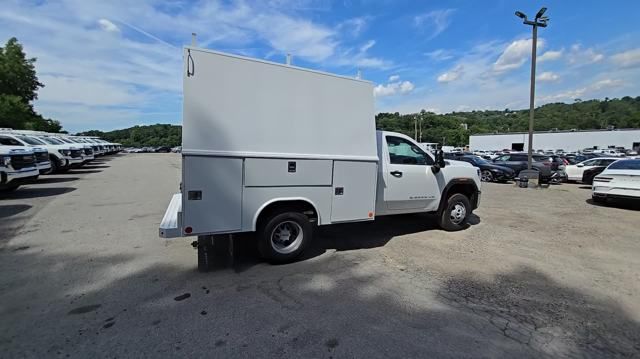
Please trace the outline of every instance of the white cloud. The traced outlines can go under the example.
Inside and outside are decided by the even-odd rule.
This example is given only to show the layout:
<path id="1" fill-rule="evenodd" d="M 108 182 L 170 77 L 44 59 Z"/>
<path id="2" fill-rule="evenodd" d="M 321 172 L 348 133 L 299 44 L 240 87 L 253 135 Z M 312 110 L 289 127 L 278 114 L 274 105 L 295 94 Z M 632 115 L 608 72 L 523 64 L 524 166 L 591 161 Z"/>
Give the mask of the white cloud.
<path id="1" fill-rule="evenodd" d="M 451 59 L 454 57 L 452 51 L 444 49 L 438 49 L 433 51 L 425 53 L 425 55 L 435 61 L 443 61 Z"/>
<path id="2" fill-rule="evenodd" d="M 559 78 L 560 77 L 556 74 L 552 72 L 548 71 L 549 72 L 543 72 L 539 74 L 536 78 L 539 81 L 546 82 L 550 82 L 557 81 Z"/>
<path id="3" fill-rule="evenodd" d="M 441 83 L 446 83 L 458 80 L 463 75 L 464 71 L 464 67 L 462 64 L 458 64 L 458 65 L 449 71 L 444 73 L 439 76 L 438 75 L 437 81 Z"/>
<path id="4" fill-rule="evenodd" d="M 640 66 L 640 48 L 634 49 L 618 53 L 611 56 L 611 59 L 615 65 L 625 68 L 629 68 L 633 67 Z"/>
<path id="5" fill-rule="evenodd" d="M 400 81 L 400 77 L 397 75 L 391 75 L 388 83 L 384 85 L 380 84 L 374 87 L 374 95 L 377 97 L 382 97 L 400 94 L 402 95 L 410 93 L 415 89 L 415 85 L 409 81 Z"/>
<path id="6" fill-rule="evenodd" d="M 598 52 L 592 48 L 583 49 L 581 44 L 575 44 L 571 46 L 570 51 L 567 56 L 569 64 L 574 65 L 586 65 L 596 63 L 601 61 L 604 59 L 604 55 Z"/>
<path id="7" fill-rule="evenodd" d="M 118 27 L 115 24 L 108 20 L 103 18 L 104 19 L 99 19 L 98 22 L 99 26 L 105 31 L 110 32 L 118 32 L 120 31 Z"/>
<path id="8" fill-rule="evenodd" d="M 558 50 L 556 51 L 550 50 L 548 51 L 547 51 L 537 58 L 537 62 L 552 61 L 557 60 L 561 58 L 563 54 L 563 50 Z"/>
<path id="9" fill-rule="evenodd" d="M 597 94 L 603 90 L 611 91 L 609 90 L 620 88 L 626 85 L 624 81 L 617 79 L 606 78 L 583 87 L 571 90 L 562 91 L 553 95 L 545 96 L 541 97 L 540 101 L 544 102 L 559 101 L 570 101 L 587 96 L 592 96 Z"/>
<path id="10" fill-rule="evenodd" d="M 510 71 L 520 67 L 531 57 L 532 39 L 522 39 L 514 41 L 507 47 L 494 64 L 493 69 L 499 73 Z M 537 46 L 538 50 L 544 46 L 544 39 L 538 39 Z"/>
<path id="11" fill-rule="evenodd" d="M 442 9 L 440 10 L 436 10 L 421 14 L 414 17 L 414 25 L 421 29 L 427 29 L 432 32 L 428 39 L 434 38 L 447 29 L 451 22 L 451 16 L 455 11 L 455 9 Z"/>
<path id="12" fill-rule="evenodd" d="M 182 66 L 181 45 L 190 42 L 189 33 L 197 32 L 199 46 L 262 57 L 269 50 L 276 56 L 291 53 L 294 57 L 314 63 L 320 63 L 326 68 L 388 68 L 393 64 L 386 59 L 369 55 L 375 39 L 360 45 L 353 44 L 353 37 L 362 33 L 367 25 L 367 17 L 351 19 L 335 26 L 322 24 L 296 13 L 287 5 L 275 6 L 261 2 L 232 2 L 204 1 L 195 6 L 181 6 L 178 1 L 158 6 L 155 0 L 114 0 L 102 2 L 65 0 L 61 1 L 11 1 L 3 3 L 0 13 L 0 38 L 18 37 L 28 55 L 37 57 L 36 69 L 45 86 L 34 106 L 45 116 L 60 120 L 67 130 L 75 131 L 96 128 L 109 129 L 122 124 L 126 120 L 136 121 L 151 113 L 159 113 L 158 118 L 168 122 L 180 122 Z M 146 120 L 153 121 L 153 115 Z"/>

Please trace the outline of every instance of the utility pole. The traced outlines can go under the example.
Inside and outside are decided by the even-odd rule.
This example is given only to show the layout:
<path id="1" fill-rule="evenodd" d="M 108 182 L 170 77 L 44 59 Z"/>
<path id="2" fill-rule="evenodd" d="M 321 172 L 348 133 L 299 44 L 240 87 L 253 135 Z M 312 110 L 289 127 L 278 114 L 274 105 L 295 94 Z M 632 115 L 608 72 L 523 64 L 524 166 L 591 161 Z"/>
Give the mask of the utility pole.
<path id="1" fill-rule="evenodd" d="M 414 116 L 414 138 L 417 142 L 418 141 L 417 128 L 417 116 Z"/>
<path id="2" fill-rule="evenodd" d="M 534 117 L 535 95 L 535 77 L 536 67 L 537 45 L 537 27 L 546 27 L 549 18 L 543 15 L 547 9 L 545 6 L 538 11 L 535 17 L 534 21 L 529 21 L 524 13 L 516 10 L 515 15 L 523 19 L 523 23 L 526 25 L 532 26 L 532 54 L 531 65 L 530 100 L 529 126 L 528 143 L 528 170 L 532 170 L 532 159 L 533 139 Z"/>

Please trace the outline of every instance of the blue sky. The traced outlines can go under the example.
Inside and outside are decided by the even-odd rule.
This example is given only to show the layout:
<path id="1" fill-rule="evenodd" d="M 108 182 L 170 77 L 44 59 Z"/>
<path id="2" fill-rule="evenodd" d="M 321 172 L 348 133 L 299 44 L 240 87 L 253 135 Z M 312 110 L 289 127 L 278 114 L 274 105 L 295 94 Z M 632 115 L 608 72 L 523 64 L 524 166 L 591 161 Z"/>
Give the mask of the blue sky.
<path id="1" fill-rule="evenodd" d="M 30 56 L 36 56 L 38 74 L 46 86 L 41 92 L 35 108 L 44 115 L 61 121 L 65 129 L 72 131 L 121 128 L 139 124 L 181 123 L 181 46 L 189 43 L 191 31 L 198 33 L 199 46 L 227 52 L 276 61 L 284 61 L 285 53 L 292 53 L 294 65 L 354 76 L 360 68 L 364 78 L 375 83 L 376 111 L 409 113 L 424 109 L 440 113 L 477 109 L 519 109 L 528 107 L 529 66 L 531 29 L 513 15 L 518 9 L 531 16 L 542 6 L 548 7 L 549 27 L 539 31 L 537 105 L 552 102 L 572 102 L 577 98 L 583 99 L 640 95 L 640 29 L 637 25 L 640 1 L 443 1 L 305 0 L 239 1 L 69 0 L 50 1 L 4 0 L 0 12 L 0 42 L 16 35 Z"/>

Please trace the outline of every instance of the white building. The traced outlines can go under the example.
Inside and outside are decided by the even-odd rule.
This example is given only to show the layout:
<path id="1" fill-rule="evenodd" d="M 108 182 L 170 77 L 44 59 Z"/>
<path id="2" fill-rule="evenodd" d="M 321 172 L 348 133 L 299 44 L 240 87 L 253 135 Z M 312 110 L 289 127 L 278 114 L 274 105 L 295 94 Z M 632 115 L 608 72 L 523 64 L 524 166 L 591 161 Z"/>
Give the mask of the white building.
<path id="1" fill-rule="evenodd" d="M 565 151 L 573 151 L 582 150 L 587 148 L 602 149 L 617 147 L 623 147 L 626 149 L 640 150 L 640 129 L 618 129 L 614 130 L 585 130 L 534 132 L 533 141 L 533 150 L 554 150 L 561 149 Z M 519 133 L 485 134 L 471 135 L 469 142 L 471 151 L 480 150 L 500 150 L 507 149 L 521 151 L 528 151 L 528 132 L 517 132 Z"/>

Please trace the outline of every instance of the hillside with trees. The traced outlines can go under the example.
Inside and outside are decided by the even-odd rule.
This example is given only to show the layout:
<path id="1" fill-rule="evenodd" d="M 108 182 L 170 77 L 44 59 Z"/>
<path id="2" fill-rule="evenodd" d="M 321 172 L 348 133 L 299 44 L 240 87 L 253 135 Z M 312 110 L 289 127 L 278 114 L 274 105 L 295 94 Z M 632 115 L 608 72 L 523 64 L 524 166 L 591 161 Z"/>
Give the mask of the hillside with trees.
<path id="1" fill-rule="evenodd" d="M 182 128 L 178 125 L 160 124 L 145 126 L 136 126 L 129 128 L 105 132 L 93 130 L 79 133 L 78 135 L 97 136 L 109 141 L 121 144 L 128 147 L 163 146 L 168 146 L 172 147 L 181 145 Z"/>
<path id="2" fill-rule="evenodd" d="M 457 146 L 468 144 L 468 139 L 470 134 L 501 132 L 515 132 L 528 131 L 529 110 L 512 110 L 506 109 L 502 111 L 486 111 L 454 112 L 446 114 L 436 114 L 423 111 L 419 113 L 402 115 L 398 113 L 379 113 L 376 117 L 376 125 L 378 129 L 400 132 L 413 137 L 418 127 L 418 141 L 422 132 L 421 142 L 434 142 Z M 536 109 L 534 127 L 535 131 L 564 130 L 575 129 L 579 130 L 616 128 L 640 128 L 640 96 L 634 98 L 627 96 L 620 99 L 611 99 L 582 101 L 578 99 L 573 104 L 553 103 L 541 106 Z"/>
<path id="3" fill-rule="evenodd" d="M 59 132 L 63 129 L 58 121 L 44 118 L 34 110 L 32 102 L 38 98 L 37 91 L 45 85 L 38 80 L 35 68 L 36 58 L 27 58 L 20 43 L 15 37 L 8 40 L 5 46 L 0 48 L 0 127 L 19 129 L 37 130 L 51 132 Z"/>

